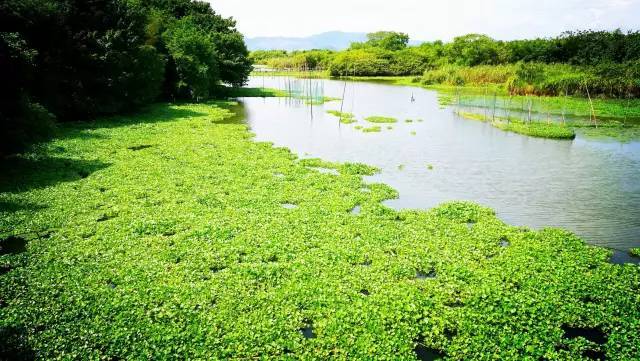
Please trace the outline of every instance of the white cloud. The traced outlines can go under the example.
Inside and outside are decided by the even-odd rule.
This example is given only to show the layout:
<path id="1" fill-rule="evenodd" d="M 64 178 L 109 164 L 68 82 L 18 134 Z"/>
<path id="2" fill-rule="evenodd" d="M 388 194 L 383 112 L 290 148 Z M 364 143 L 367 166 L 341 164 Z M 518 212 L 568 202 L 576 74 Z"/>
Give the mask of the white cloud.
<path id="1" fill-rule="evenodd" d="M 484 33 L 499 39 L 508 39 L 543 36 L 554 36 L 566 30 L 587 29 L 640 29 L 640 0 L 526 0 L 522 1 L 504 0 L 454 0 L 444 1 L 422 0 L 323 0 L 315 3 L 298 0 L 212 0 L 212 7 L 224 16 L 233 16 L 238 22 L 238 28 L 248 36 L 303 36 L 334 30 L 368 32 L 384 29 L 407 32 L 415 39 L 429 40 L 440 39 L 448 40 L 455 36 L 471 32 Z"/>

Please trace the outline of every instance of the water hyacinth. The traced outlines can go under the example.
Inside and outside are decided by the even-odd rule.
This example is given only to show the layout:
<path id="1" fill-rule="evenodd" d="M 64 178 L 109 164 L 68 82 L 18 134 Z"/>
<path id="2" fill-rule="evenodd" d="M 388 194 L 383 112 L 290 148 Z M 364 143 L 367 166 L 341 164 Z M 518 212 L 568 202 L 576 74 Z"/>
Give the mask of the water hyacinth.
<path id="1" fill-rule="evenodd" d="M 397 119 L 392 117 L 374 116 L 368 116 L 370 117 L 366 117 L 365 120 L 372 123 L 395 123 L 399 121 Z"/>
<path id="2" fill-rule="evenodd" d="M 362 177 L 378 170 L 363 164 L 326 162 L 320 159 L 299 159 L 288 150 L 253 140 L 245 124 L 234 120 L 226 102 L 194 105 L 155 105 L 143 113 L 99 120 L 94 123 L 62 125 L 58 138 L 4 164 L 0 175 L 0 306 L 1 358 L 30 354 L 42 359 L 73 358 L 122 359 L 394 359 L 411 360 L 428 356 L 456 359 L 580 359 L 592 355 L 616 359 L 639 359 L 638 343 L 640 266 L 609 264 L 609 250 L 587 246 L 573 234 L 557 229 L 527 230 L 505 224 L 489 209 L 470 202 L 449 202 L 427 211 L 394 211 L 380 202 L 397 197 L 397 192 L 384 184 L 365 184 Z M 338 174 L 323 174 L 313 168 L 335 169 Z"/>

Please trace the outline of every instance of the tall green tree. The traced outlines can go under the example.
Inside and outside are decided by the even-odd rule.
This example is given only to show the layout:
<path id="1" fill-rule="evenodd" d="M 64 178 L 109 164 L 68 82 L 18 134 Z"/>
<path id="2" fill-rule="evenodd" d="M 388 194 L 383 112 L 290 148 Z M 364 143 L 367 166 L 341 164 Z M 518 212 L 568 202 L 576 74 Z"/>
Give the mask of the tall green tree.
<path id="1" fill-rule="evenodd" d="M 242 36 L 235 28 L 235 21 L 218 16 L 207 2 L 187 0 L 2 0 L 0 4 L 0 106 L 0 152 L 13 151 L 31 140 L 41 139 L 43 134 L 51 131 L 54 117 L 61 121 L 83 119 L 130 110 L 158 99 L 161 92 L 173 98 L 195 99 L 208 96 L 222 83 L 241 85 L 245 83 L 251 70 L 251 62 Z"/>
<path id="2" fill-rule="evenodd" d="M 219 85 L 223 83 L 238 86 L 245 84 L 252 69 L 252 63 L 242 35 L 235 28 L 236 24 L 233 19 L 224 18 L 214 12 L 208 3 L 188 0 L 139 0 L 140 4 L 152 13 L 148 37 L 167 58 L 167 65 L 165 71 L 165 95 L 170 98 L 178 98 L 197 99 L 211 95 Z"/>
<path id="3" fill-rule="evenodd" d="M 192 17 L 188 16 L 183 18 L 176 22 L 164 33 L 162 38 L 173 61 L 177 77 L 175 85 L 175 94 L 182 98 L 198 99 L 208 97 L 212 89 L 216 85 L 220 78 L 219 64 L 212 36 L 197 27 Z"/>
<path id="4" fill-rule="evenodd" d="M 478 34 L 470 34 L 454 38 L 453 42 L 447 45 L 448 49 L 448 56 L 450 61 L 455 64 L 471 66 L 480 65 L 492 65 L 500 63 L 499 52 L 499 43 L 486 35 Z"/>
<path id="5" fill-rule="evenodd" d="M 406 48 L 409 40 L 409 36 L 405 33 L 389 31 L 380 31 L 376 32 L 367 34 L 367 40 L 366 44 L 372 47 L 376 47 L 391 51 L 397 51 Z"/>

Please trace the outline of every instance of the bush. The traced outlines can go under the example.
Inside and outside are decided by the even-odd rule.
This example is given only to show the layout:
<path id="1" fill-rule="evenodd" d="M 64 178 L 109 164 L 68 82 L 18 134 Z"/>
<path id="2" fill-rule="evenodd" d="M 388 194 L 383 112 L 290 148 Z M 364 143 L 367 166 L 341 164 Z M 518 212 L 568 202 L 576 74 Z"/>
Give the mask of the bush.
<path id="1" fill-rule="evenodd" d="M 0 155 L 3 155 L 24 150 L 29 144 L 44 140 L 52 134 L 55 117 L 39 104 L 32 101 L 25 93 L 25 89 L 31 80 L 30 76 L 34 69 L 37 51 L 31 48 L 19 33 L 0 33 L 0 79 L 3 79 L 0 83 Z"/>
<path id="2" fill-rule="evenodd" d="M 569 95 L 586 96 L 588 91 L 590 96 L 621 97 L 635 97 L 640 96 L 640 61 L 619 64 L 611 63 L 605 63 L 594 66 L 573 66 L 565 64 L 543 64 L 539 63 L 519 64 L 514 76 L 507 84 L 509 91 L 514 94 L 551 95 L 549 96 Z"/>
<path id="3" fill-rule="evenodd" d="M 333 60 L 329 68 L 331 76 L 347 76 L 351 75 L 358 76 L 369 76 L 392 75 L 390 68 L 390 64 L 389 60 L 381 56 L 381 52 L 372 51 L 370 50 L 361 49 L 359 50 L 351 50 L 339 53 Z"/>
<path id="4" fill-rule="evenodd" d="M 390 72 L 394 75 L 400 76 L 415 75 L 422 75 L 426 68 L 432 64 L 432 59 L 426 54 L 420 51 L 420 48 L 408 48 L 393 53 L 390 65 Z"/>
<path id="5" fill-rule="evenodd" d="M 16 134 L 15 143 L 24 143 L 24 138 L 31 134 L 35 142 L 49 128 L 53 117 L 63 121 L 84 119 L 131 110 L 157 100 L 164 84 L 165 95 L 169 97 L 196 98 L 207 96 L 222 82 L 237 86 L 245 83 L 251 70 L 251 62 L 242 36 L 235 28 L 235 21 L 218 16 L 207 3 L 189 0 L 95 0 L 91 1 L 69 0 L 5 0 L 0 3 L 0 77 L 2 130 Z"/>
<path id="6" fill-rule="evenodd" d="M 310 50 L 308 51 L 295 51 L 288 55 L 266 59 L 266 65 L 274 69 L 299 70 L 323 70 L 329 68 L 335 52 L 327 50 Z"/>
<path id="7" fill-rule="evenodd" d="M 445 65 L 438 68 L 428 70 L 424 72 L 422 80 L 423 84 L 470 85 L 499 84 L 503 84 L 509 81 L 514 75 L 515 71 L 514 66 L 509 65 L 491 66 L 481 66 L 471 67 L 452 65 Z"/>
<path id="8" fill-rule="evenodd" d="M 219 70 L 219 65 L 216 60 L 214 43 L 210 35 L 199 29 L 191 17 L 186 17 L 174 23 L 163 35 L 162 38 L 175 65 L 177 77 L 174 91 L 180 98 L 197 99 L 208 97 L 213 85 L 217 84 L 220 79 Z"/>
<path id="9" fill-rule="evenodd" d="M 258 50 L 252 51 L 249 55 L 249 59 L 255 64 L 267 64 L 267 61 L 271 59 L 285 57 L 287 56 L 287 51 L 283 50 Z"/>
<path id="10" fill-rule="evenodd" d="M 3 110 L 0 114 L 0 155 L 22 151 L 30 145 L 47 139 L 52 136 L 55 128 L 55 116 L 47 111 L 42 105 L 33 102 L 27 97 L 23 95 L 15 105 L 13 110 L 9 112 Z"/>

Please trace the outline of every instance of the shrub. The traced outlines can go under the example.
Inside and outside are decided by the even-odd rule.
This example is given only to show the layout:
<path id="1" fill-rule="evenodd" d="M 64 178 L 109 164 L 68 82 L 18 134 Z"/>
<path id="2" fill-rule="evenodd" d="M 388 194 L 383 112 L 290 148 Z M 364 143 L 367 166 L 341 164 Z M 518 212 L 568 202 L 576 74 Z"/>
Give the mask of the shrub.
<path id="1" fill-rule="evenodd" d="M 359 49 L 361 50 L 351 50 L 339 53 L 333 60 L 329 68 L 330 74 L 333 76 L 343 76 L 347 75 L 366 76 L 388 75 L 392 75 L 390 69 L 390 64 L 389 60 L 380 56 L 382 52 L 369 50 Z"/>
<path id="2" fill-rule="evenodd" d="M 9 110 L 6 108 L 0 111 L 0 155 L 19 152 L 25 149 L 30 145 L 34 143 L 46 140 L 53 134 L 55 127 L 55 116 L 48 112 L 42 105 L 32 102 L 27 96 L 22 95 L 16 104 Z"/>
<path id="3" fill-rule="evenodd" d="M 216 60 L 214 44 L 211 36 L 198 28 L 191 17 L 185 17 L 177 22 L 162 35 L 170 55 L 175 63 L 177 78 L 175 89 L 176 94 L 182 98 L 197 99 L 208 97 L 212 88 L 220 80 L 219 65 Z"/>
<path id="4" fill-rule="evenodd" d="M 452 65 L 445 65 L 438 68 L 426 70 L 423 75 L 422 82 L 426 84 L 466 85 L 505 84 L 508 80 L 514 76 L 514 66 L 510 65 L 488 66 L 481 66 L 471 67 Z"/>

